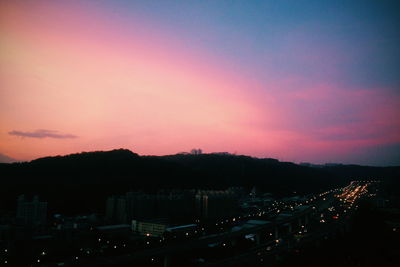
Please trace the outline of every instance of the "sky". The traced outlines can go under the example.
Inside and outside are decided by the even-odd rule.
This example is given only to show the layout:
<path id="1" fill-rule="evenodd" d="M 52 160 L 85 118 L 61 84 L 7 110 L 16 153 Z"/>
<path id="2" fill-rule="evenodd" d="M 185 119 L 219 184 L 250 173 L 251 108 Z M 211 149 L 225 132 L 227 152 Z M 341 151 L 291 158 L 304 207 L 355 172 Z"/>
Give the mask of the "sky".
<path id="1" fill-rule="evenodd" d="M 227 152 L 297 162 L 328 163 L 349 163 L 381 166 L 400 165 L 400 25 L 399 4 L 394 1 L 321 1 L 305 0 L 225 1 L 116 1 L 0 0 L 0 161 L 31 160 L 39 157 L 89 151 L 126 148 L 142 155 L 166 155 L 200 148 L 205 152 Z"/>

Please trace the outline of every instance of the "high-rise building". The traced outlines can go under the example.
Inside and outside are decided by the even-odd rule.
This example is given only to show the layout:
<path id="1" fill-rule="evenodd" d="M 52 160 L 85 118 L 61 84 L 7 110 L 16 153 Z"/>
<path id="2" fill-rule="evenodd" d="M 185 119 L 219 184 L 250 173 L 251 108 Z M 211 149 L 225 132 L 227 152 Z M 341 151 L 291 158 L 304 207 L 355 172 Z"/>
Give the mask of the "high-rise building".
<path id="1" fill-rule="evenodd" d="M 141 192 L 129 192 L 122 196 L 113 196 L 108 198 L 106 204 L 106 218 L 109 223 L 129 223 L 133 220 L 143 220 L 163 218 L 167 218 L 171 220 L 177 220 L 181 217 L 187 219 L 194 216 L 194 190 L 186 190 L 182 191 L 161 191 L 157 193 L 150 194 Z"/>
<path id="2" fill-rule="evenodd" d="M 106 204 L 106 221 L 112 223 L 127 223 L 127 215 L 128 217 L 127 210 L 127 201 L 125 197 L 123 196 L 112 196 L 107 199 Z"/>
<path id="3" fill-rule="evenodd" d="M 233 216 L 237 210 L 238 202 L 237 194 L 233 191 L 228 189 L 229 190 L 199 190 L 195 196 L 196 204 L 196 214 L 198 218 L 212 220 Z"/>
<path id="4" fill-rule="evenodd" d="M 106 203 L 105 217 L 106 221 L 111 222 L 112 222 L 115 216 L 116 196 L 112 196 L 107 198 Z"/>
<path id="5" fill-rule="evenodd" d="M 32 201 L 27 201 L 24 195 L 18 196 L 17 205 L 17 217 L 16 215 L 17 220 L 25 224 L 34 225 L 42 225 L 46 223 L 47 209 L 47 202 L 40 202 L 38 196 L 34 196 Z"/>
<path id="6" fill-rule="evenodd" d="M 142 220 L 167 219 L 171 222 L 181 222 L 196 218 L 213 220 L 233 216 L 237 213 L 239 189 L 235 188 L 231 188 L 226 190 L 197 190 L 182 190 L 160 191 L 152 194 L 141 192 L 129 192 L 121 196 L 113 196 L 108 198 L 106 204 L 106 218 L 109 223 L 113 223 L 124 224 L 129 223 L 133 220 Z"/>

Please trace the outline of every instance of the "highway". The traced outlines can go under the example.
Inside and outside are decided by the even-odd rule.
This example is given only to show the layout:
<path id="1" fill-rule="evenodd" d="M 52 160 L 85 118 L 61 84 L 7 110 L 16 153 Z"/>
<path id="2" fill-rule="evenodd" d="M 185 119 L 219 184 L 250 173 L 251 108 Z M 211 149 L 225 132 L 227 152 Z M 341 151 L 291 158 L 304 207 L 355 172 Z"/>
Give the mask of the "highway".
<path id="1" fill-rule="evenodd" d="M 295 252 L 299 249 L 310 243 L 325 239 L 340 232 L 346 231 L 346 225 L 353 212 L 358 208 L 357 201 L 368 194 L 368 188 L 372 183 L 357 182 L 353 181 L 350 185 L 340 190 L 335 190 L 336 194 L 332 192 L 327 194 L 323 194 L 314 207 L 317 212 L 314 212 L 313 217 L 314 224 L 310 224 L 306 233 L 300 231 L 290 233 L 281 238 L 280 242 L 270 242 L 252 248 L 244 253 L 216 261 L 206 263 L 200 266 L 214 267 L 225 266 L 272 266 L 275 261 L 280 255 L 291 251 Z"/>

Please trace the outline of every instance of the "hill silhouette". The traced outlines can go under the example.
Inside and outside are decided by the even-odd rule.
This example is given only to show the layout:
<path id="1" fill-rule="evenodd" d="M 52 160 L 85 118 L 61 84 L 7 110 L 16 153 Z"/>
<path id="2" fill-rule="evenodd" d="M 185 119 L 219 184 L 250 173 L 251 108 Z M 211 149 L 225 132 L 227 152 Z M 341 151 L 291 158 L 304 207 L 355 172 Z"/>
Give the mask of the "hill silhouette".
<path id="1" fill-rule="evenodd" d="M 290 162 L 281 162 L 275 159 L 265 158 L 256 158 L 247 156 L 224 153 L 198 154 L 180 154 L 164 156 L 141 156 L 129 150 L 123 149 L 108 151 L 86 152 L 62 156 L 40 158 L 29 162 L 5 164 L 0 164 L 0 171 L 2 178 L 2 186 L 0 192 L 5 200 L 0 209 L 15 208 L 15 199 L 18 194 L 38 194 L 44 199 L 49 201 L 49 207 L 55 211 L 68 212 L 101 211 L 104 207 L 105 198 L 110 195 L 133 190 L 156 191 L 160 189 L 188 189 L 199 188 L 220 189 L 232 186 L 239 186 L 249 189 L 255 186 L 262 191 L 270 192 L 276 195 L 286 195 L 294 192 L 302 194 L 319 191 L 345 184 L 354 179 L 379 179 L 394 180 L 400 176 L 400 167 L 373 167 L 353 165 L 334 165 L 314 167 L 298 165 Z"/>

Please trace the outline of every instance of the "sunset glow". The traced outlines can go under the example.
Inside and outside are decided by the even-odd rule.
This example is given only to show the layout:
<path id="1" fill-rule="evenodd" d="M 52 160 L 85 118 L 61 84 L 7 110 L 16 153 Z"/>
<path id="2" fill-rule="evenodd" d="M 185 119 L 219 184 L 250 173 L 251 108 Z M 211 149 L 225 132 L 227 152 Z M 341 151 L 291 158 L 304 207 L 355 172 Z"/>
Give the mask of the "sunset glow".
<path id="1" fill-rule="evenodd" d="M 122 1 L 0 1 L 0 154 L 19 160 L 29 160 L 43 156 L 119 148 L 126 148 L 140 154 L 153 155 L 173 154 L 199 147 L 206 153 L 224 151 L 261 157 L 271 157 L 286 161 L 324 163 L 337 162 L 379 165 L 400 164 L 400 108 L 399 79 L 399 52 L 390 59 L 386 54 L 399 40 L 393 38 L 390 26 L 385 33 L 366 24 L 353 26 L 364 29 L 363 38 L 365 45 L 350 39 L 352 29 L 343 23 L 330 30 L 331 25 L 320 17 L 307 20 L 300 18 L 284 29 L 279 25 L 279 8 L 272 12 L 268 4 L 262 7 L 265 13 L 255 25 L 249 25 L 239 8 L 232 4 L 231 13 L 218 13 L 224 6 L 205 5 L 194 7 L 183 6 L 180 14 L 172 3 L 170 10 L 165 10 L 165 4 L 132 4 Z M 252 26 L 260 28 L 258 34 L 245 29 Z M 239 18 L 236 26 L 230 22 Z M 376 71 L 383 66 L 387 71 Z M 385 23 L 391 25 L 390 16 Z M 217 10 L 214 14 L 207 9 Z"/>

